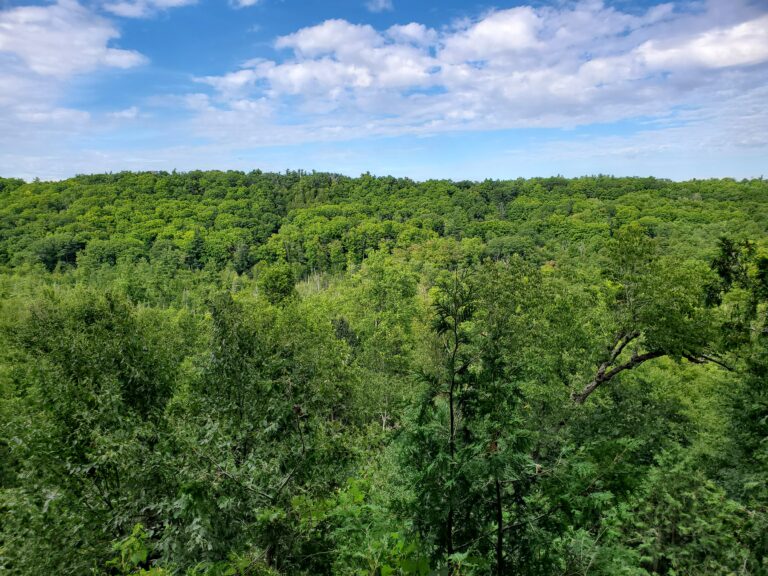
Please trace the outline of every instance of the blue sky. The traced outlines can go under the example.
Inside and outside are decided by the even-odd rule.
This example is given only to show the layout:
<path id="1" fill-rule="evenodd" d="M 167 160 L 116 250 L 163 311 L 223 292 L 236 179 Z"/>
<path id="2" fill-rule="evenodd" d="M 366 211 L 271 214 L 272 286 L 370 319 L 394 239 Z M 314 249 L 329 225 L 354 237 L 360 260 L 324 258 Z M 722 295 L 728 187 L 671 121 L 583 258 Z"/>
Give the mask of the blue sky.
<path id="1" fill-rule="evenodd" d="M 651 175 L 676 179 L 768 176 L 768 3 L 764 0 L 690 0 L 666 3 L 619 0 L 488 2 L 377 0 L 314 1 L 284 0 L 0 0 L 0 176 L 57 179 L 80 173 L 127 170 L 254 169 L 272 170 L 297 169 L 433 178 L 478 179 L 561 174 L 569 176 L 588 174 Z"/>

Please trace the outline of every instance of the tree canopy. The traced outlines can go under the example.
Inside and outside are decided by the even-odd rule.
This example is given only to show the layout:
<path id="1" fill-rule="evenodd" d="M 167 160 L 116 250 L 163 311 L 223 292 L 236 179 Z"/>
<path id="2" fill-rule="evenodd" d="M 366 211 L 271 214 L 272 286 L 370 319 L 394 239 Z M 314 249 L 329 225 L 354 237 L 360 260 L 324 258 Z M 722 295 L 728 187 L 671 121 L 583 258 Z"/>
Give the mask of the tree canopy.
<path id="1" fill-rule="evenodd" d="M 84 175 L 54 183 L 0 178 L 0 572 L 16 575 L 83 574 L 124 575 L 562 575 L 766 575 L 768 566 L 768 185 L 763 179 L 674 182 L 650 178 L 585 177 L 473 182 L 431 181 L 333 174 L 195 171 Z"/>

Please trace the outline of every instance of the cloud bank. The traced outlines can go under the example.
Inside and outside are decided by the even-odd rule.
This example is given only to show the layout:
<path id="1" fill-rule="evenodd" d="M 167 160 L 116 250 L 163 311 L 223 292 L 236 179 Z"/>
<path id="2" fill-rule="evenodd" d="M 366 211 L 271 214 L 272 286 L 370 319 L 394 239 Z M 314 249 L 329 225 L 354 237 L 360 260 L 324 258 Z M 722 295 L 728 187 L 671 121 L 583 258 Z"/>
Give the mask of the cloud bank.
<path id="1" fill-rule="evenodd" d="M 275 48 L 287 54 L 282 60 L 254 60 L 231 72 L 197 79 L 214 90 L 200 97 L 207 105 L 198 109 L 198 128 L 213 138 L 226 137 L 237 119 L 255 126 L 275 124 L 277 137 L 289 142 L 297 138 L 327 138 L 369 135 L 428 134 L 451 130 L 480 130 L 546 127 L 571 127 L 633 118 L 667 116 L 678 107 L 713 106 L 728 90 L 744 94 L 765 86 L 768 57 L 768 13 L 746 3 L 730 2 L 727 13 L 722 12 L 723 1 L 683 8 L 670 4 L 658 5 L 641 14 L 626 13 L 597 1 L 586 1 L 559 8 L 526 6 L 490 12 L 475 20 L 462 22 L 443 30 L 430 29 L 416 22 L 381 30 L 336 18 L 276 39 Z"/>

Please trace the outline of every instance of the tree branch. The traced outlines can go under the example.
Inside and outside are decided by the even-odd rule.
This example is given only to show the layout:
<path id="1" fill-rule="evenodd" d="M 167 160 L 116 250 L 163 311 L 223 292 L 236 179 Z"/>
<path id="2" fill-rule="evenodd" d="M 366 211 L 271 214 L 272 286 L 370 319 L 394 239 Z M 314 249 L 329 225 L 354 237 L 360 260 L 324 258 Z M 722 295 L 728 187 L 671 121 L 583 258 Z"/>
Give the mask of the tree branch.
<path id="1" fill-rule="evenodd" d="M 576 404 L 583 404 L 590 395 L 602 384 L 609 381 L 623 371 L 632 369 L 649 360 L 667 355 L 662 351 L 653 351 L 642 354 L 633 354 L 629 361 L 614 367 L 610 370 L 606 371 L 612 364 L 612 362 L 602 364 L 598 371 L 596 377 L 581 392 L 572 394 L 571 397 Z M 626 340 L 623 345 L 619 344 L 619 353 L 626 346 L 627 342 Z"/>
<path id="2" fill-rule="evenodd" d="M 718 359 L 704 354 L 696 356 L 692 355 L 684 355 L 684 358 L 691 362 L 696 364 L 713 363 L 721 367 L 730 372 L 734 371 L 734 369 Z"/>

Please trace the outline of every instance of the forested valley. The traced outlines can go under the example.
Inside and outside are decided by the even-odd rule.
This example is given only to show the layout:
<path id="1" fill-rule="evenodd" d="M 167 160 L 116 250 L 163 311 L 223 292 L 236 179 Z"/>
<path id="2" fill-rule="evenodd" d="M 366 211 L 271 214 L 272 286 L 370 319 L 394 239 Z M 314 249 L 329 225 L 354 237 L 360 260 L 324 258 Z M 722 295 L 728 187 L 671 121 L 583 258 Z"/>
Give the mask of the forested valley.
<path id="1" fill-rule="evenodd" d="M 285 172 L 104 173 L 51 182 L 0 179 L 0 573 L 12 575 L 586 575 L 767 575 L 768 568 L 768 180 L 667 180 L 602 176 L 473 182 L 432 181 L 291 171 Z"/>

